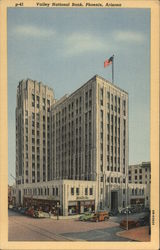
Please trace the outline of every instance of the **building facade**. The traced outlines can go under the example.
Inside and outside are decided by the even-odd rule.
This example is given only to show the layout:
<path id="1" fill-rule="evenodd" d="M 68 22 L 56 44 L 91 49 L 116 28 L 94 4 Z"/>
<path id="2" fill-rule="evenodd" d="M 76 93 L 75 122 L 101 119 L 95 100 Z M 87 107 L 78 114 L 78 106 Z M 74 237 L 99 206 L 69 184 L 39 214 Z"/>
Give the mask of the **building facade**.
<path id="1" fill-rule="evenodd" d="M 49 180 L 49 172 L 48 172 L 50 161 L 50 140 L 51 136 L 50 119 L 50 112 L 52 104 L 54 103 L 53 90 L 46 86 L 41 83 L 28 79 L 20 82 L 17 88 L 17 95 L 16 118 L 16 181 L 17 185 L 24 185 L 28 183 L 34 183 L 45 182 Z M 19 198 L 22 196 L 19 194 Z"/>
<path id="2" fill-rule="evenodd" d="M 85 203 L 92 207 L 92 210 L 103 209 L 118 209 L 126 206 L 128 202 L 126 193 L 128 170 L 128 94 L 100 76 L 96 75 L 86 83 L 69 96 L 65 96 L 56 102 L 54 99 L 53 90 L 43 84 L 30 80 L 20 82 L 17 91 L 16 126 L 16 174 L 19 202 L 30 196 L 30 199 L 46 199 L 45 193 L 48 192 L 53 201 L 59 202 L 62 214 L 69 214 L 72 204 L 78 204 L 75 211 L 82 212 L 85 207 Z M 52 189 L 55 183 L 59 186 L 59 201 Z M 38 191 L 40 187 L 44 190 L 48 184 L 49 191 L 42 191 L 43 195 Z M 82 194 L 79 197 L 78 190 L 78 185 L 80 185 Z M 86 193 L 91 191 L 91 197 Z M 76 192 L 77 196 L 71 195 Z M 68 192 L 64 193 L 65 188 Z"/>
<path id="3" fill-rule="evenodd" d="M 150 162 L 142 162 L 141 164 L 131 165 L 129 166 L 128 171 L 128 176 L 129 198 L 129 202 L 131 206 L 140 205 L 147 207 L 150 207 L 150 192 L 151 174 L 151 166 Z"/>

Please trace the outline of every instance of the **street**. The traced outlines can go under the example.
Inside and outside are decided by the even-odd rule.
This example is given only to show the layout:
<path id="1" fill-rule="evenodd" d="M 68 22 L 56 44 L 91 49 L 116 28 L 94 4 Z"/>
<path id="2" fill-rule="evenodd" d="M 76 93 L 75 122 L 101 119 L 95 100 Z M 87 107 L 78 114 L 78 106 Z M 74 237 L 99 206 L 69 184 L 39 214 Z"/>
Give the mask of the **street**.
<path id="1" fill-rule="evenodd" d="M 126 217 L 125 215 L 123 216 L 112 217 L 107 221 L 101 222 L 95 223 L 97 222 L 86 222 L 78 221 L 78 219 L 66 219 L 56 220 L 48 218 L 38 219 L 33 218 L 22 215 L 13 211 L 9 210 L 9 236 L 8 234 L 9 241 L 132 241 L 125 238 L 117 236 L 116 233 L 124 230 L 119 227 L 119 221 Z M 130 215 L 135 218 L 142 216 L 142 214 Z"/>

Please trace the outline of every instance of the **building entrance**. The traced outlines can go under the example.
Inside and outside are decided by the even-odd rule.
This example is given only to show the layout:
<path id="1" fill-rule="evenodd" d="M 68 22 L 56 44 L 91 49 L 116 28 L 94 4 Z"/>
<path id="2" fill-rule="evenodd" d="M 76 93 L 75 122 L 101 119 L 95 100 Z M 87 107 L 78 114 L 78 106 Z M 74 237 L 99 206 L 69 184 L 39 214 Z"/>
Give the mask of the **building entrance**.
<path id="1" fill-rule="evenodd" d="M 118 210 L 118 192 L 116 191 L 112 191 L 111 194 L 111 210 Z"/>

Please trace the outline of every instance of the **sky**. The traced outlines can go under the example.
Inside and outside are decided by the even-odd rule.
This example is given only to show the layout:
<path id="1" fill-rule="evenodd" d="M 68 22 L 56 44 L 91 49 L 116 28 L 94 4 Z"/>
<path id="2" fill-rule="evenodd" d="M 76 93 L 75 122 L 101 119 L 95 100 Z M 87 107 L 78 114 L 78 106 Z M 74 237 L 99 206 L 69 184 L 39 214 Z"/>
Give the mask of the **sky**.
<path id="1" fill-rule="evenodd" d="M 104 61 L 114 54 L 114 81 L 117 86 L 128 92 L 129 96 L 129 164 L 135 164 L 150 160 L 150 9 L 102 9 L 86 8 L 82 9 L 74 8 L 19 8 L 8 8 L 7 18 L 8 60 L 8 165 L 9 183 L 13 183 L 14 179 L 9 174 L 15 175 L 15 119 L 16 97 L 16 89 L 20 80 L 29 78 L 33 80 L 41 81 L 53 89 L 56 100 L 66 94 L 70 94 L 90 79 L 97 74 L 110 81 L 112 80 L 112 66 L 104 68 Z"/>

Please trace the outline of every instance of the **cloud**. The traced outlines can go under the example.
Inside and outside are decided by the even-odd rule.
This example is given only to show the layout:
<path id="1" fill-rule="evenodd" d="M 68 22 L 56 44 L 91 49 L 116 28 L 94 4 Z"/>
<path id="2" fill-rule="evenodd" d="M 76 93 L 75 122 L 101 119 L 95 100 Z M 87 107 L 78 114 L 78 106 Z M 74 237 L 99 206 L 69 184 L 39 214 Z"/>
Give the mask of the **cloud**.
<path id="1" fill-rule="evenodd" d="M 131 42 L 142 43 L 144 40 L 144 35 L 141 33 L 129 31 L 115 31 L 113 34 L 114 39 L 121 42 Z"/>
<path id="2" fill-rule="evenodd" d="M 14 32 L 17 36 L 17 34 L 23 36 L 24 38 L 24 36 L 36 38 L 45 38 L 55 35 L 56 32 L 54 30 L 50 29 L 45 29 L 37 26 L 27 25 L 21 25 L 17 26 L 14 30 Z"/>
<path id="3" fill-rule="evenodd" d="M 66 56 L 67 55 L 79 54 L 93 51 L 97 51 L 104 50 L 106 51 L 107 46 L 106 45 L 106 41 L 105 41 L 99 37 L 94 36 L 96 35 L 85 33 L 72 33 L 70 36 L 65 39 L 66 52 Z"/>

